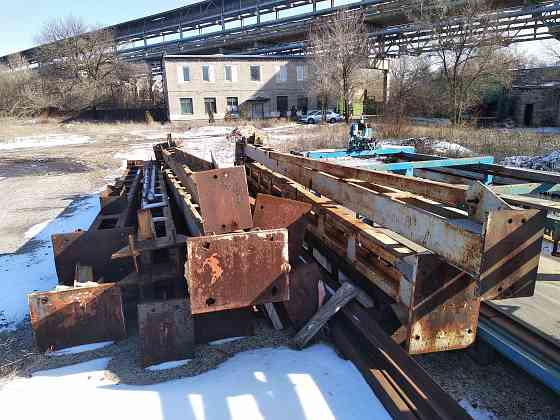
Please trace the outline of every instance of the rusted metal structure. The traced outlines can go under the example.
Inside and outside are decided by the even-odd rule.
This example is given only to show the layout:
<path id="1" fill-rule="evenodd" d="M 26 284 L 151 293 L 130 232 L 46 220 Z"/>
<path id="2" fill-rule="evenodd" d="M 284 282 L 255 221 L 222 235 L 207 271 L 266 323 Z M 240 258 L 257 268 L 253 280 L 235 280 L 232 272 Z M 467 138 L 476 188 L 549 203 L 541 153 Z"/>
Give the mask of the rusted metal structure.
<path id="1" fill-rule="evenodd" d="M 112 284 L 81 287 L 72 289 L 48 292 L 38 292 L 30 294 L 28 298 L 31 320 L 36 346 L 42 351 L 56 350 L 62 348 L 87 343 L 93 343 L 111 340 L 116 341 L 124 339 L 126 335 L 120 288 Z"/>
<path id="2" fill-rule="evenodd" d="M 359 277 L 366 288 L 374 287 L 380 306 L 391 312 L 398 320 L 393 327 L 385 326 L 397 341 L 402 342 L 410 354 L 465 348 L 475 340 L 480 301 L 491 299 L 532 295 L 545 222 L 545 213 L 540 209 L 520 209 L 507 203 L 489 188 L 479 184 L 467 187 L 395 174 L 341 166 L 242 143 L 238 148 L 238 159 L 245 162 L 251 190 L 282 196 L 314 204 L 314 214 L 307 226 L 308 246 L 315 249 L 317 258 L 328 272 L 336 276 Z"/>

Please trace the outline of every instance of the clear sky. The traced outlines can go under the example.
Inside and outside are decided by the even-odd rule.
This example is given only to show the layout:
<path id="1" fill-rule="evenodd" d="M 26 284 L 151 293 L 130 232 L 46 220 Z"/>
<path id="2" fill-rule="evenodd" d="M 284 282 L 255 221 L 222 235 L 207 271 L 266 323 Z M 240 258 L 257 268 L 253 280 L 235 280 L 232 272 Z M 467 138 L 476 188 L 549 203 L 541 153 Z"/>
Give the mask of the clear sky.
<path id="1" fill-rule="evenodd" d="M 34 39 L 46 21 L 56 18 L 71 15 L 82 18 L 86 23 L 95 24 L 109 25 L 172 9 L 197 2 L 193 0 L 2 0 L 0 15 L 0 56 L 25 49 L 35 45 Z"/>

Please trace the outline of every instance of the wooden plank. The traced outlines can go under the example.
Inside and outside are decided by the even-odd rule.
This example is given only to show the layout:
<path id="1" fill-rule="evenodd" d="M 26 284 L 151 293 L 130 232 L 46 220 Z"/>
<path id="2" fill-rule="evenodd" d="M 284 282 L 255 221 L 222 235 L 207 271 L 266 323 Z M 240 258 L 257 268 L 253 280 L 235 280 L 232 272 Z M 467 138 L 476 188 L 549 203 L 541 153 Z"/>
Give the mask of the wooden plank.
<path id="1" fill-rule="evenodd" d="M 294 346 L 298 349 L 303 349 L 306 345 L 319 331 L 333 316 L 349 302 L 357 296 L 359 292 L 358 288 L 349 283 L 344 283 L 335 293 L 317 312 L 301 330 L 296 335 L 293 340 Z"/>

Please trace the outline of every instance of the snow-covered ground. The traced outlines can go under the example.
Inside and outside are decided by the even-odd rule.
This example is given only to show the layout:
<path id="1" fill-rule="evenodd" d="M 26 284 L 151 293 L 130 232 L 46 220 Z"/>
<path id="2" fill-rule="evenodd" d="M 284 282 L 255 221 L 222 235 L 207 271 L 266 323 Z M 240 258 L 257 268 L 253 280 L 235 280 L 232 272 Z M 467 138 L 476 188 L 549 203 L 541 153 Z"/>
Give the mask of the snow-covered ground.
<path id="1" fill-rule="evenodd" d="M 57 283 L 51 239 L 51 234 L 71 232 L 77 229 L 87 229 L 99 211 L 99 202 L 96 193 L 82 198 L 72 201 L 64 211 L 53 220 L 41 223 L 30 228 L 24 235 L 30 240 L 17 252 L 12 254 L 0 254 L 0 283 L 2 287 L 2 293 L 0 293 L 0 328 L 13 328 L 27 316 L 28 311 L 27 294 L 36 291 L 44 291 L 51 290 Z"/>
<path id="2" fill-rule="evenodd" d="M 91 143 L 94 141 L 88 136 L 83 135 L 53 134 L 48 134 L 46 135 L 40 135 L 25 137 L 17 137 L 11 140 L 0 142 L 0 150 L 13 150 L 17 149 L 40 148 L 53 147 L 57 146 L 78 145 L 87 143 Z"/>
<path id="3" fill-rule="evenodd" d="M 197 420 L 306 419 L 329 420 L 391 419 L 388 414 L 351 362 L 340 359 L 332 349 L 325 345 L 316 345 L 301 352 L 284 348 L 254 350 L 238 354 L 213 370 L 197 376 L 146 386 L 133 386 L 116 383 L 105 375 L 110 358 L 103 358 L 62 368 L 38 372 L 28 379 L 20 378 L 0 387 L 0 404 L 3 419 L 32 419 L 39 408 L 43 420 L 62 420 L 79 418 L 85 420 L 112 419 Z"/>

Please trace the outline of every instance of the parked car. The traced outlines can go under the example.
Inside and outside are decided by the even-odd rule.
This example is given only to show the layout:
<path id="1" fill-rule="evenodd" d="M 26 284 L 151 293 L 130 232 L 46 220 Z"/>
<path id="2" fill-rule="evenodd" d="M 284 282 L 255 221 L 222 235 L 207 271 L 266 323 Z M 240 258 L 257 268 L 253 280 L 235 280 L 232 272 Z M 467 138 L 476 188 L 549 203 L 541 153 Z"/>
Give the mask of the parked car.
<path id="1" fill-rule="evenodd" d="M 322 110 L 311 110 L 313 111 L 308 111 L 308 113 L 300 117 L 299 121 L 310 124 L 320 123 L 322 119 Z M 343 117 L 333 111 L 327 111 L 325 116 L 325 120 L 330 123 L 334 123 L 342 121 Z"/>

